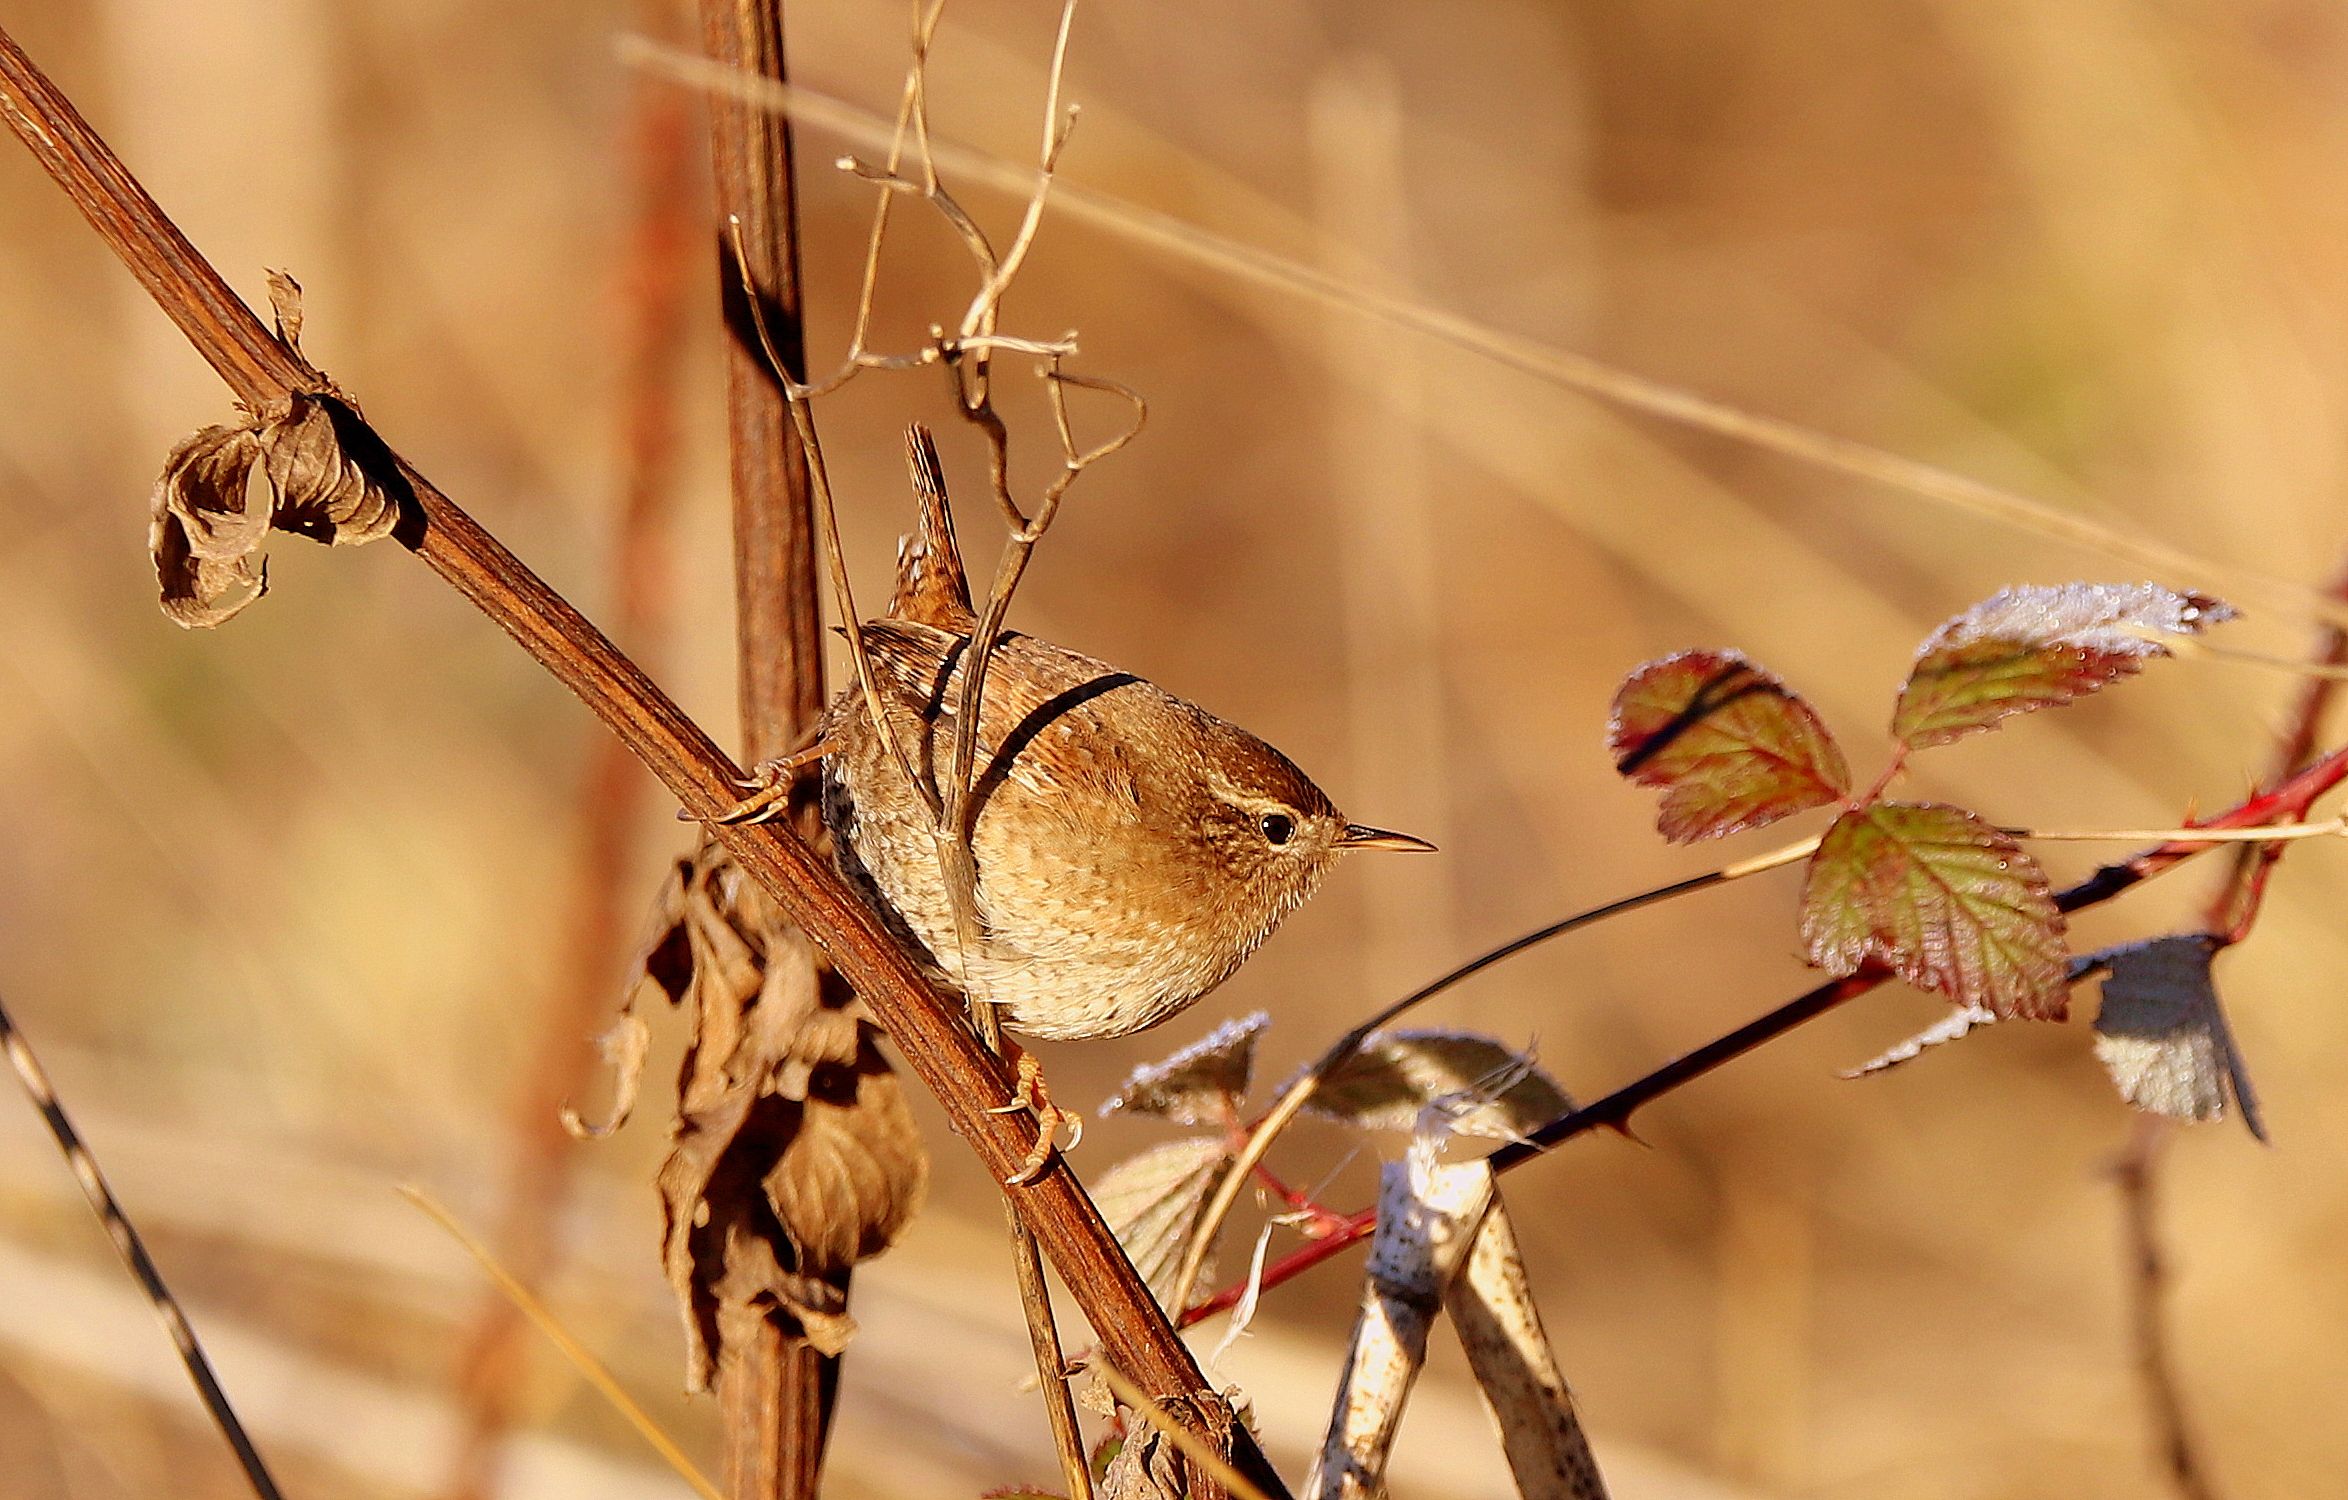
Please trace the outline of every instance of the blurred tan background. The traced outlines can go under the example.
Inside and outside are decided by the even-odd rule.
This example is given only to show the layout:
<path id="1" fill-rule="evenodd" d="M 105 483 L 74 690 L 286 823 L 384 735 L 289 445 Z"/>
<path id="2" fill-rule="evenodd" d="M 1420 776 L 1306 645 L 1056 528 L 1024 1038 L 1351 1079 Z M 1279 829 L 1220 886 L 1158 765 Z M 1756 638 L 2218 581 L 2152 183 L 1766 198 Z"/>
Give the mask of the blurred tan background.
<path id="1" fill-rule="evenodd" d="M 2323 0 L 1954 0 L 1452 5 L 1090 1 L 1078 19 L 1067 94 L 1086 108 L 1064 171 L 1077 182 L 1518 333 L 2020 490 L 2207 561 L 2220 593 L 2241 568 L 2318 582 L 2347 538 L 2348 17 Z M 172 441 L 229 413 L 223 390 L 13 143 L 0 158 L 0 984 L 197 1317 L 261 1442 L 303 1497 L 443 1494 L 462 1399 L 454 1372 L 484 1289 L 468 1261 L 392 1191 L 417 1180 L 486 1228 L 508 1198 L 516 1096 L 546 1050 L 573 961 L 590 717 L 399 550 L 272 546 L 272 596 L 215 634 L 181 634 L 153 606 L 144 497 Z M 1082 330 L 1082 364 L 1149 395 L 1147 436 L 1085 480 L 1024 593 L 1019 624 L 1157 679 L 1282 744 L 1361 817 L 1433 836 L 1442 858 L 1351 866 L 1224 990 L 1158 1034 L 1045 1052 L 1058 1096 L 1090 1108 L 1131 1068 L 1250 1008 L 1271 1010 L 1271 1082 L 1370 1006 L 1524 926 L 1715 862 L 1665 847 L 1602 751 L 1607 696 L 1636 661 L 1692 644 L 1738 644 L 1810 692 L 1866 767 L 1915 639 L 2004 582 L 2139 577 L 2141 569 L 1919 499 L 1611 411 L 1471 356 L 1255 289 L 1060 219 L 1049 221 L 1007 320 L 1031 335 Z M 1887 991 L 1651 1109 L 1636 1144 L 1590 1138 L 1508 1181 L 1548 1316 L 1620 1496 L 2043 1497 L 2158 1493 L 2124 1331 L 2118 1216 L 2104 1168 L 2130 1128 L 2076 1025 L 2001 1029 L 1880 1082 L 1833 1078 L 1942 1007 Z M 283 265 L 308 288 L 308 348 L 403 451 L 592 615 L 611 612 L 633 112 L 650 91 L 614 55 L 647 14 L 620 3 L 31 0 L 5 21 L 246 296 Z M 2348 1128 L 2340 854 L 2311 846 L 2286 863 L 2262 928 L 2223 974 L 2277 1145 L 2262 1151 L 2229 1122 L 2185 1133 L 2169 1175 L 2177 1348 L 2207 1453 L 2229 1497 L 2326 1494 L 2348 1473 Z M 29 1110 L 0 1102 L 0 1495 L 231 1497 L 240 1485 Z M 938 1181 L 909 1242 L 862 1274 L 832 1494 L 959 1495 L 1052 1473 L 990 1189 L 929 1112 Z M 1426 1017 L 1530 1040 L 1570 1090 L 1598 1093 L 1802 988 L 1788 875 L 1621 921 L 1482 978 Z M 2290 678 L 2198 661 L 1924 760 L 1911 787 L 2019 823 L 2140 826 L 2227 804 L 2265 765 Z M 707 1455 L 713 1413 L 679 1396 L 680 1333 L 655 1261 L 659 1095 L 622 1137 L 576 1153 L 555 1304 L 666 1422 Z M 628 644 L 713 728 L 733 722 L 722 453 L 708 258 L 694 251 L 661 633 Z M 929 375 L 866 376 L 821 414 L 859 570 L 876 598 L 908 509 L 897 432 L 914 415 L 940 422 L 966 503 L 982 495 L 978 450 Z M 955 0 L 931 75 L 939 132 L 1018 160 L 1032 155 L 1053 9 Z M 558 1358 L 530 1345 L 504 1493 L 598 1498 L 683 1493 Z M 1289 1464 L 1317 1438 L 1360 1271 L 1357 1254 L 1270 1295 L 1255 1334 L 1224 1359 Z M 894 105 L 906 24 L 898 4 L 802 0 L 790 12 L 797 77 L 874 109 Z M 1500 1495 L 1506 1472 L 1442 1335 L 1434 1377 L 1403 1426 L 1398 1495 Z M 827 167 L 837 141 L 802 138 L 813 345 L 835 355 L 846 338 L 868 194 Z M 959 311 L 970 285 L 944 233 L 909 214 L 882 295 L 883 348 Z M 1376 1152 L 1329 1130 L 1299 1129 L 1278 1160 L 1341 1208 L 1367 1201 Z M 2198 866 L 2081 923 L 2082 948 L 2190 920 L 2218 871 Z M 686 831 L 647 793 L 620 902 L 624 940 Z M 2297 655 L 2309 620 L 2250 599 L 2233 643 Z M 1093 1174 L 1160 1134 L 1101 1121 L 1076 1157 Z M 1006 235 L 1017 204 L 974 187 L 967 201 Z"/>

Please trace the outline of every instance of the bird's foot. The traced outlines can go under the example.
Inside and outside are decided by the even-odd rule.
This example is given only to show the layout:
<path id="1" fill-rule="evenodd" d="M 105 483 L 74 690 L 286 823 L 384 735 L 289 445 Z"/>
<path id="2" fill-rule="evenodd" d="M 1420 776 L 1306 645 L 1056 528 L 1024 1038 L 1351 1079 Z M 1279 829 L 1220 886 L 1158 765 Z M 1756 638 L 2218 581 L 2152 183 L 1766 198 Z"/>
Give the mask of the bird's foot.
<path id="1" fill-rule="evenodd" d="M 731 826 L 764 822 L 780 815 L 785 808 L 799 773 L 822 759 L 832 749 L 828 742 L 819 740 L 789 754 L 761 762 L 748 777 L 736 779 L 736 784 L 748 792 L 748 796 L 709 818 L 712 823 Z"/>
<path id="2" fill-rule="evenodd" d="M 988 1111 L 997 1114 L 1027 1113 L 1036 1119 L 1038 1130 L 1036 1141 L 1018 1171 L 1004 1181 L 1006 1186 L 1022 1186 L 1039 1176 L 1055 1150 L 1056 1139 L 1063 1125 L 1069 1130 L 1067 1149 L 1073 1150 L 1081 1140 L 1083 1121 L 1081 1114 L 1061 1108 L 1051 1100 L 1038 1058 L 1022 1049 L 1016 1055 L 1016 1083 L 1011 1100 Z"/>

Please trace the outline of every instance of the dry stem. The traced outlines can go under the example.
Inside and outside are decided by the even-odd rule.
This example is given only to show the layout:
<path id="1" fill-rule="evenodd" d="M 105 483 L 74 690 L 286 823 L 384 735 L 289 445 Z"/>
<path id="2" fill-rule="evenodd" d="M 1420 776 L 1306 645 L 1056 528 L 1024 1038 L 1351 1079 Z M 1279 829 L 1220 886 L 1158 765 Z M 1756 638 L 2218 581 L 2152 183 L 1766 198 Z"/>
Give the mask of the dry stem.
<path id="1" fill-rule="evenodd" d="M 0 1005 L 0 1045 L 25 1092 L 38 1110 L 105 1231 L 162 1322 L 207 1411 L 231 1447 L 249 1485 L 260 1500 L 281 1500 L 281 1492 L 231 1405 L 180 1304 L 168 1288 L 137 1231 L 121 1207 L 98 1164 L 72 1124 L 40 1064 L 4 1005 Z"/>
<path id="2" fill-rule="evenodd" d="M 812 731 L 826 704 L 820 600 L 809 475 L 815 435 L 784 389 L 779 372 L 804 365 L 792 130 L 787 119 L 722 100 L 710 101 L 711 161 L 721 224 L 719 295 L 729 336 L 726 355 L 736 603 L 737 681 L 746 761 L 762 761 L 782 753 Z M 839 1367 L 771 1313 L 762 1318 L 718 1321 L 717 1377 L 730 1492 L 740 1500 L 811 1500 L 816 1495 Z M 786 77 L 782 0 L 700 0 L 704 47 L 712 60 L 777 83 Z M 832 1272 L 844 1298 L 849 1271 Z"/>

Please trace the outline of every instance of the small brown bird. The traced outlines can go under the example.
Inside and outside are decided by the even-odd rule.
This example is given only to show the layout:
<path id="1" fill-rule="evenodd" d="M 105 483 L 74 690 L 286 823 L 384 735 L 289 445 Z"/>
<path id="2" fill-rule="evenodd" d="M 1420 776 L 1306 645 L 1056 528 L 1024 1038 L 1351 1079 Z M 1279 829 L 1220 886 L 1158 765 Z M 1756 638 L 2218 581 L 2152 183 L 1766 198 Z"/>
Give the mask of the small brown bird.
<path id="1" fill-rule="evenodd" d="M 1316 887 L 1344 851 L 1432 849 L 1421 839 L 1351 823 L 1292 761 L 1261 739 L 1128 672 L 1032 637 L 1005 632 L 990 652 L 976 745 L 971 848 L 975 870 L 975 950 L 963 955 L 929 805 L 909 784 L 855 684 L 838 696 L 824 724 L 823 808 L 843 870 L 964 995 L 1001 1006 L 1006 1026 L 1051 1041 L 1125 1035 L 1166 1021 L 1224 981 Z M 936 788 L 948 779 L 973 612 L 927 433 L 911 433 L 922 532 L 904 546 L 890 615 L 861 628 L 880 700 L 910 764 Z"/>

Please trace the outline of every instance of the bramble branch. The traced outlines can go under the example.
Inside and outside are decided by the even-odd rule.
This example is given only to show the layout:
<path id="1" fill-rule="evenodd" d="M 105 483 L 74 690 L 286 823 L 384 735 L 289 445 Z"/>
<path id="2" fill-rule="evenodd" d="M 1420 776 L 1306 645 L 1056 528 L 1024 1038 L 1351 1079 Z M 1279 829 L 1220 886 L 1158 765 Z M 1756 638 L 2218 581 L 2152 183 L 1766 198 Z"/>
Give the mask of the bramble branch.
<path id="1" fill-rule="evenodd" d="M 1638 1109 L 1876 988 L 1894 976 L 1888 968 L 1872 962 L 1851 975 L 1829 981 L 1647 1073 L 1590 1104 L 1559 1117 L 1496 1150 L 1489 1159 L 1495 1172 L 1504 1172 L 1598 1128 L 1624 1129 Z M 2270 790 L 2193 826 L 2213 833 L 2304 817 L 2315 800 L 2348 779 L 2348 747 L 2321 756 Z M 2202 853 L 2229 844 L 2212 838 L 2168 841 L 2099 870 L 2055 895 L 2056 904 L 2065 914 L 2098 905 Z M 1338 1221 L 1340 1227 L 1267 1265 L 1260 1282 L 1264 1289 L 1280 1284 L 1369 1237 L 1377 1223 L 1374 1209 Z M 1229 1286 L 1184 1311 L 1179 1321 L 1185 1328 L 1238 1304 L 1246 1288 Z"/>

